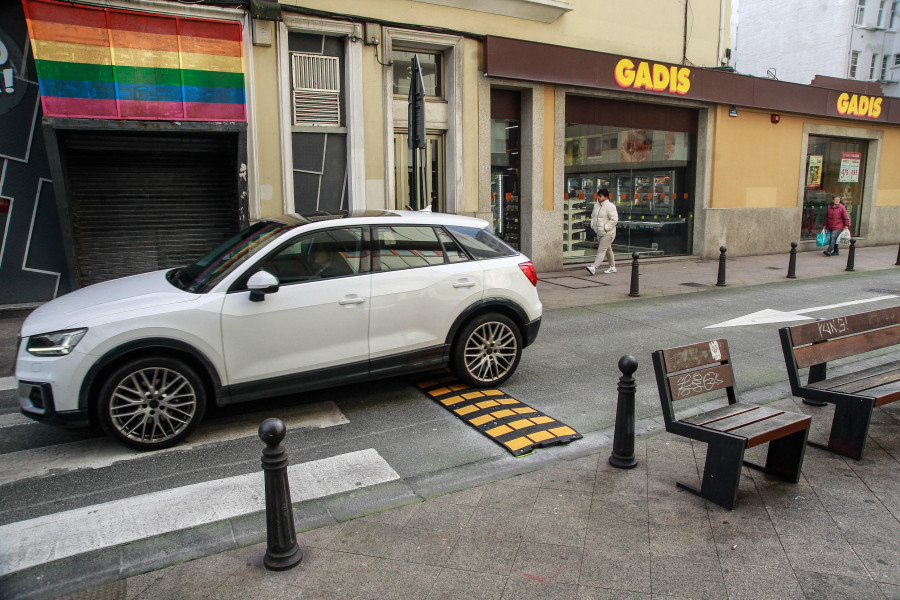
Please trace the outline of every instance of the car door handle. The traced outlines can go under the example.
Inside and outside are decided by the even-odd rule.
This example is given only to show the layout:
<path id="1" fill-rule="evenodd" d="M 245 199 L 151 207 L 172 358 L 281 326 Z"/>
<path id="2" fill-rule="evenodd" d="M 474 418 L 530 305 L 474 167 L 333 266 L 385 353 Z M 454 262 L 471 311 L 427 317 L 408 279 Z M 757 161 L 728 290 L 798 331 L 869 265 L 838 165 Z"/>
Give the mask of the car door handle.
<path id="1" fill-rule="evenodd" d="M 360 304 L 365 302 L 365 298 L 358 296 L 349 296 L 339 301 L 339 305 L 349 305 Z"/>
<path id="2" fill-rule="evenodd" d="M 464 280 L 459 280 L 453 284 L 453 288 L 467 288 L 476 286 L 477 284 L 476 282 L 470 279 L 462 279 Z"/>

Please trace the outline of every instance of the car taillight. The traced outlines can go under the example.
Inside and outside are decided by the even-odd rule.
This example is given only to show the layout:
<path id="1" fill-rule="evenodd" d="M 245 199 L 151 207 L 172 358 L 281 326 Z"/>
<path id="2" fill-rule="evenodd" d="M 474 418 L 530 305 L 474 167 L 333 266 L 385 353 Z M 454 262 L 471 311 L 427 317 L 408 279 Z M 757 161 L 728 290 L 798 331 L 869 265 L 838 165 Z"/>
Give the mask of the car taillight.
<path id="1" fill-rule="evenodd" d="M 519 263 L 519 267 L 532 284 L 536 287 L 538 279 L 536 271 L 534 266 L 532 262 Z"/>

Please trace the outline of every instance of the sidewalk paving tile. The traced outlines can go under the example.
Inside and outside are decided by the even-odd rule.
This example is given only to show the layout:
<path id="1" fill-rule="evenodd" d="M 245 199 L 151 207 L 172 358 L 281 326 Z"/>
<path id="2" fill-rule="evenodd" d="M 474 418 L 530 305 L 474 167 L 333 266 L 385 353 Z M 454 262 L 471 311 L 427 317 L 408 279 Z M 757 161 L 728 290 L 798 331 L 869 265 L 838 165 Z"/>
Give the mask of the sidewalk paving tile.
<path id="1" fill-rule="evenodd" d="M 570 584 L 577 584 L 579 580 L 584 551 L 581 547 L 563 546 L 534 542 L 524 541 L 521 546 L 515 563 L 512 570 L 522 576 L 542 582 L 550 582 Z"/>
<path id="2" fill-rule="evenodd" d="M 800 585 L 807 597 L 823 600 L 844 600 L 851 597 L 857 600 L 881 600 L 885 599 L 877 584 L 865 577 L 849 577 L 802 571 L 795 571 Z"/>
<path id="3" fill-rule="evenodd" d="M 426 600 L 500 600 L 507 581 L 507 576 L 444 568 L 438 576 Z"/>
<path id="4" fill-rule="evenodd" d="M 803 600 L 807 598 L 794 572 L 788 568 L 778 568 L 748 565 L 722 568 L 729 600 Z"/>

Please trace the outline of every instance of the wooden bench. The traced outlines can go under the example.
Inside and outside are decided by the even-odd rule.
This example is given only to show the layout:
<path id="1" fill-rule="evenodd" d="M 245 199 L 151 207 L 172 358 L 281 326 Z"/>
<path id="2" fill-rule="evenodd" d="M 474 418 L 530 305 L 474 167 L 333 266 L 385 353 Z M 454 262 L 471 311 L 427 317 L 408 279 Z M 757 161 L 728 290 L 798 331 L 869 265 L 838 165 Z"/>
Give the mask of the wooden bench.
<path id="1" fill-rule="evenodd" d="M 678 481 L 677 485 L 729 510 L 733 508 L 737 496 L 742 465 L 754 467 L 795 483 L 799 480 L 811 420 L 809 416 L 741 402 L 736 399 L 732 366 L 726 340 L 721 339 L 671 349 L 655 351 L 652 356 L 667 431 L 708 444 L 704 471 L 700 489 Z M 728 403 L 711 411 L 679 419 L 674 408 L 674 402 L 724 389 Z M 745 450 L 767 442 L 769 446 L 765 466 L 743 460 Z"/>
<path id="2" fill-rule="evenodd" d="M 861 459 L 874 407 L 900 400 L 900 361 L 894 360 L 831 378 L 827 377 L 827 362 L 854 356 L 871 351 L 900 345 L 900 306 L 781 328 L 779 332 L 793 395 L 810 401 L 835 404 L 835 408 L 828 445 L 809 443 L 858 460 Z M 808 367 L 809 371 L 806 385 L 802 385 L 799 370 Z"/>

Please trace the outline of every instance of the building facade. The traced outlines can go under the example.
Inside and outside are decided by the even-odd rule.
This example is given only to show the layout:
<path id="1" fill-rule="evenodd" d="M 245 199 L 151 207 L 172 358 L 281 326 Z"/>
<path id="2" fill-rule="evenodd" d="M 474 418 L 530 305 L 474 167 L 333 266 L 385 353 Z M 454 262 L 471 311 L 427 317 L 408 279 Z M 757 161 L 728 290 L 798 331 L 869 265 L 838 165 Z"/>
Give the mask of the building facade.
<path id="1" fill-rule="evenodd" d="M 736 0 L 732 5 L 732 65 L 738 72 L 761 77 L 772 77 L 784 81 L 808 84 L 817 76 L 865 81 L 881 87 L 880 95 L 900 97 L 900 0 L 847 0 L 825 3 L 818 0 Z"/>
<path id="2" fill-rule="evenodd" d="M 287 212 L 407 208 L 413 180 L 431 209 L 483 217 L 505 241 L 527 253 L 542 272 L 591 262 L 598 246 L 586 225 L 597 188 L 608 187 L 621 214 L 614 250 L 621 255 L 715 257 L 723 244 L 732 256 L 784 251 L 793 240 L 813 249 L 830 193 L 844 194 L 861 244 L 895 243 L 900 229 L 900 174 L 888 167 L 900 159 L 900 102 L 842 80 L 823 80 L 813 87 L 741 75 L 727 70 L 729 2 L 616 2 L 537 0 L 306 1 L 223 7 L 142 0 L 83 1 L 23 0 L 40 92 L 39 132 L 46 139 L 47 187 L 51 187 L 59 235 L 40 242 L 57 249 L 61 275 L 73 287 L 128 273 L 174 266 L 197 256 L 246 222 Z M 408 99 L 413 56 L 418 56 L 425 90 L 425 148 L 416 150 L 417 177 L 408 143 Z M 41 301 L 65 290 L 35 290 L 24 301 Z M 27 213 L 30 206 L 17 197 L 8 214 Z"/>

